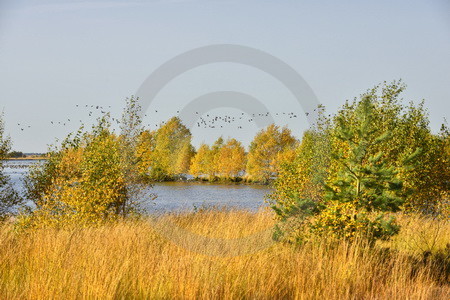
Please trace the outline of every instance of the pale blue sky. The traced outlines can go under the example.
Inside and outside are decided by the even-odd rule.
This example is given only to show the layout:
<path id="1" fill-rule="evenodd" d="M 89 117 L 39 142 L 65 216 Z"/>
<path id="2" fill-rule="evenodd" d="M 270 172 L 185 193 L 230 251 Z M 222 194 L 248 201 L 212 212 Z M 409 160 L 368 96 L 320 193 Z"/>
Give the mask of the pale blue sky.
<path id="1" fill-rule="evenodd" d="M 76 108 L 75 104 L 111 106 L 112 114 L 120 115 L 124 98 L 133 95 L 147 76 L 159 66 L 176 55 L 195 48 L 212 44 L 239 44 L 262 50 L 280 58 L 300 73 L 330 112 L 334 112 L 344 101 L 358 95 L 379 82 L 402 78 L 408 85 L 405 101 L 419 101 L 424 98 L 430 111 L 432 129 L 437 130 L 445 117 L 450 120 L 450 5 L 447 0 L 353 1 L 293 1 L 173 0 L 137 1 L 0 0 L 0 109 L 4 110 L 7 129 L 13 140 L 15 149 L 27 152 L 44 152 L 51 143 L 77 128 L 80 120 L 90 124 L 94 116 L 89 117 L 86 110 Z M 266 74 L 246 66 L 228 63 L 221 63 L 198 68 L 182 75 L 167 86 L 157 97 L 152 108 L 160 112 L 149 111 L 146 123 L 154 124 L 174 114 L 191 100 L 206 93 L 221 90 L 231 90 L 245 92 L 259 99 L 272 111 L 293 111 L 302 114 L 301 109 L 284 86 Z M 247 121 L 243 130 L 237 131 L 233 128 L 213 129 L 193 129 L 195 146 L 202 141 L 209 142 L 220 135 L 236 137 L 247 144 L 258 128 Z M 288 124 L 299 137 L 306 126 L 304 117 L 294 120 L 279 118 L 275 120 L 279 125 Z M 51 125 L 50 120 L 68 123 L 64 126 Z M 237 113 L 229 110 L 211 112 L 216 114 Z"/>

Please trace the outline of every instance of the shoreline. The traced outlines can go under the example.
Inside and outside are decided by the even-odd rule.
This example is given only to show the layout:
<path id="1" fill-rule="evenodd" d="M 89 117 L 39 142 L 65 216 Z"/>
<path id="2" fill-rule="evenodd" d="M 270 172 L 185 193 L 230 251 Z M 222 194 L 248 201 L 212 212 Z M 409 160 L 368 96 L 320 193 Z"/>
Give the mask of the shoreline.
<path id="1" fill-rule="evenodd" d="M 6 158 L 2 160 L 5 161 L 20 161 L 37 160 L 46 160 L 49 158 L 47 157 L 22 157 L 20 158 Z"/>
<path id="2" fill-rule="evenodd" d="M 192 183 L 210 185 L 245 185 L 250 186 L 250 185 L 254 186 L 271 187 L 274 180 L 271 180 L 268 182 L 251 181 L 241 178 L 234 180 L 229 180 L 221 178 L 217 178 L 216 180 L 206 180 L 199 177 L 195 177 L 187 179 L 182 178 L 178 178 L 163 180 L 149 180 L 147 184 L 170 183 Z M 25 158 L 6 158 L 1 160 L 5 162 L 12 161 L 18 162 L 23 161 L 43 161 L 48 160 L 48 157 L 27 157 Z"/>

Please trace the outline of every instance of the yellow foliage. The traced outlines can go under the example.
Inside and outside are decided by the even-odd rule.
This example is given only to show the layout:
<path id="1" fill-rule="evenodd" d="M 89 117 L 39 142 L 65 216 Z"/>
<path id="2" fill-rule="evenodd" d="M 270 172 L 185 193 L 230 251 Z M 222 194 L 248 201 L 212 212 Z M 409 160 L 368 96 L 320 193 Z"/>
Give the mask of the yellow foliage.
<path id="1" fill-rule="evenodd" d="M 141 168 L 142 172 L 151 179 L 156 180 L 162 180 L 172 178 L 178 174 L 185 173 L 188 171 L 193 153 L 192 145 L 190 145 L 191 139 L 191 132 L 181 122 L 180 118 L 174 117 L 162 124 L 162 126 L 154 132 L 145 134 L 142 138 L 143 140 L 138 148 L 139 150 L 137 155 L 143 158 Z"/>
<path id="2" fill-rule="evenodd" d="M 211 162 L 211 152 L 209 146 L 205 144 L 202 144 L 193 158 L 191 164 L 190 169 L 190 173 L 194 176 L 198 176 L 208 174 L 209 168 L 212 163 Z"/>
<path id="3" fill-rule="evenodd" d="M 188 173 L 193 155 L 194 155 L 194 150 L 191 144 L 190 143 L 190 139 L 186 139 L 182 145 L 181 145 L 177 154 L 176 159 L 174 163 L 174 174 L 184 174 Z"/>
<path id="4" fill-rule="evenodd" d="M 220 176 L 224 176 L 228 178 L 233 178 L 238 176 L 245 168 L 246 157 L 245 156 L 245 150 L 241 143 L 234 139 L 228 139 L 225 143 L 219 150 L 217 154 L 217 163 L 218 173 Z"/>
<path id="5" fill-rule="evenodd" d="M 137 168 L 140 175 L 144 177 L 148 176 L 150 170 L 153 162 L 152 154 L 154 150 L 154 133 L 147 130 L 144 130 L 138 138 L 136 149 L 136 157 L 138 160 Z"/>
<path id="6" fill-rule="evenodd" d="M 30 214 L 25 214 L 19 217 L 19 223 L 24 227 L 38 227 L 76 225 L 92 225 L 99 224 L 105 221 L 114 219 L 126 213 L 127 189 L 127 184 L 121 163 L 119 139 L 115 136 L 105 131 L 95 136 L 87 136 L 83 142 L 78 147 L 69 147 L 54 155 L 48 163 L 54 166 L 53 173 L 44 175 L 51 177 L 45 192 L 36 202 L 37 208 Z"/>
<path id="7" fill-rule="evenodd" d="M 278 176 L 274 183 L 274 192 L 269 195 L 272 204 L 279 208 L 279 217 L 284 218 L 290 215 L 291 209 L 295 209 L 297 199 L 309 199 L 317 203 L 322 201 L 324 192 L 323 185 L 323 181 L 326 177 L 329 164 L 329 159 L 327 140 L 317 133 L 312 131 L 308 131 L 304 133 L 301 143 L 295 150 L 288 149 L 279 155 L 280 166 Z M 324 142 L 320 142 L 323 138 Z"/>
<path id="8" fill-rule="evenodd" d="M 245 167 L 245 150 L 241 143 L 234 139 L 229 139 L 225 142 L 220 136 L 211 147 L 205 144 L 201 145 L 197 153 L 193 158 L 190 170 L 192 175 L 197 176 L 206 175 L 211 181 L 218 177 L 222 178 L 233 179 L 239 176 L 240 172 L 244 171 Z"/>
<path id="9" fill-rule="evenodd" d="M 286 127 L 281 128 L 273 124 L 260 131 L 253 140 L 250 146 L 250 150 L 248 154 L 247 166 L 246 170 L 251 179 L 257 181 L 267 182 L 272 178 L 276 176 L 279 170 L 280 159 L 283 158 L 279 154 L 290 149 L 294 149 L 297 145 L 297 140 L 292 135 L 290 130 Z"/>

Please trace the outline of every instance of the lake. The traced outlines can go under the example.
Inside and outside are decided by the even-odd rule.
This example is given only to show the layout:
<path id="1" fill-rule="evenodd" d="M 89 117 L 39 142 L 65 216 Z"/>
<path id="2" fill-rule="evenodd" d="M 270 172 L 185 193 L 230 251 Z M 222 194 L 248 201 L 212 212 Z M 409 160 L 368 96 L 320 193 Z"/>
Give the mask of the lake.
<path id="1" fill-rule="evenodd" d="M 165 183 L 155 183 L 150 191 L 158 196 L 156 200 L 150 201 L 144 197 L 143 202 L 146 209 L 149 213 L 158 212 L 181 211 L 191 211 L 196 208 L 216 206 L 238 208 L 254 211 L 267 205 L 264 200 L 266 194 L 270 192 L 268 186 L 236 184 L 215 184 L 195 182 L 167 182 Z M 4 171 L 11 179 L 14 185 L 19 191 L 23 191 L 23 185 L 22 180 L 28 171 L 29 166 L 38 163 L 42 163 L 42 161 L 30 160 L 15 160 L 13 161 L 6 161 Z"/>

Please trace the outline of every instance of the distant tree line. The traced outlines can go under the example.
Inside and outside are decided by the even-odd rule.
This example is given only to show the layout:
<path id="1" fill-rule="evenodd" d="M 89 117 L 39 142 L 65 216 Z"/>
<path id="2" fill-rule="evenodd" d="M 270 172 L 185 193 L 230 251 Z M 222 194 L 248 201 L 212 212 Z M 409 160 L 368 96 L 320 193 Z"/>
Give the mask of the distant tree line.
<path id="1" fill-rule="evenodd" d="M 22 152 L 16 151 L 12 151 L 8 153 L 7 157 L 10 158 L 23 158 L 27 156 Z"/>

